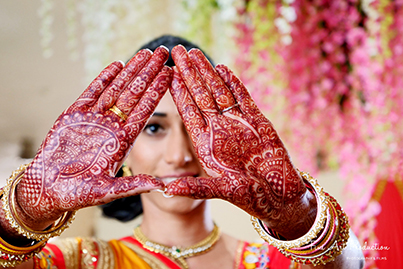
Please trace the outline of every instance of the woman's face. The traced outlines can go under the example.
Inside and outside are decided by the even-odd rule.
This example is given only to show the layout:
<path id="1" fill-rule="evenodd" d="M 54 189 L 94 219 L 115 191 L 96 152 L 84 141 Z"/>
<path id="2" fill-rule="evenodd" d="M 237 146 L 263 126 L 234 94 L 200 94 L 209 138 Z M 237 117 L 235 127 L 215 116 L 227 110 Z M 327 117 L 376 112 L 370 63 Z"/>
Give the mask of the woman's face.
<path id="1" fill-rule="evenodd" d="M 133 174 L 148 174 L 160 179 L 167 183 L 179 177 L 192 176 L 206 176 L 196 157 L 190 140 L 170 94 L 168 92 L 162 99 L 156 109 L 142 133 L 138 137 L 130 153 L 126 162 Z M 181 197 L 166 198 L 159 192 L 150 192 L 152 193 L 142 194 L 143 206 L 149 203 L 153 206 L 165 211 L 177 211 L 182 212 L 191 210 L 199 205 L 202 201 Z"/>

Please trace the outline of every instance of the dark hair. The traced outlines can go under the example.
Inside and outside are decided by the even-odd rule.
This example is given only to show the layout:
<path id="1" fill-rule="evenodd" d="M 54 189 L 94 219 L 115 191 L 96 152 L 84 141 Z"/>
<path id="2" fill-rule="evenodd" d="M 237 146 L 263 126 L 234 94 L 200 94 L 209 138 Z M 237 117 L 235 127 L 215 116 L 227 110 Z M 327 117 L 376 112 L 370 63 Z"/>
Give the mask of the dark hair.
<path id="1" fill-rule="evenodd" d="M 111 202 L 107 204 L 101 206 L 104 216 L 116 219 L 123 222 L 132 220 L 143 212 L 140 195 L 136 195 L 130 197 L 118 199 Z M 174 46 L 181 44 L 188 50 L 195 48 L 201 49 L 198 46 L 192 43 L 187 40 L 180 37 L 169 35 L 163 35 L 143 45 L 139 50 L 147 48 L 153 51 L 160 46 L 163 45 L 171 51 Z M 166 65 L 171 67 L 175 65 L 170 53 Z M 210 57 L 204 52 L 203 52 L 212 65 L 214 66 L 214 64 Z M 122 169 L 120 169 L 116 176 L 120 178 L 123 174 Z"/>

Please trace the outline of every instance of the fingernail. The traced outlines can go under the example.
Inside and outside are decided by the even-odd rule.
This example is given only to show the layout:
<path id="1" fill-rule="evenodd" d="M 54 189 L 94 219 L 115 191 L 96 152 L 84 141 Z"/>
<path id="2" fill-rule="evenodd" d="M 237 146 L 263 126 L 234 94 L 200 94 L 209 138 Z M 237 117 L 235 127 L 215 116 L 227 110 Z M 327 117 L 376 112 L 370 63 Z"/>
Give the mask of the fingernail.
<path id="1" fill-rule="evenodd" d="M 166 46 L 162 45 L 160 45 L 160 47 L 166 49 L 169 53 L 169 50 Z"/>

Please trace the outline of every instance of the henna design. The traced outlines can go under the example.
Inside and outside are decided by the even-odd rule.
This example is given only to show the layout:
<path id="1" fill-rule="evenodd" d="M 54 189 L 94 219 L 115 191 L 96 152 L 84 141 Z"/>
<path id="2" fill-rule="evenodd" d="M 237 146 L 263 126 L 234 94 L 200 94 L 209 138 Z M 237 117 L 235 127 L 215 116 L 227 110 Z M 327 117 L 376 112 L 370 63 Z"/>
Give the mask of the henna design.
<path id="1" fill-rule="evenodd" d="M 101 96 L 98 101 L 98 110 L 103 111 L 110 107 L 114 104 L 121 93 L 122 89 L 124 89 L 133 79 L 149 60 L 151 58 L 152 52 L 146 49 L 138 52 L 126 65 L 125 70 L 122 70 L 110 86 L 105 90 Z"/>
<path id="2" fill-rule="evenodd" d="M 153 79 L 161 69 L 158 64 L 162 61 L 165 63 L 169 55 L 165 47 L 158 47 L 154 52 L 153 56 L 139 73 L 135 79 L 127 86 L 127 90 L 121 94 L 119 99 L 116 104 L 124 114 L 130 114 L 133 105 L 137 103 L 144 91 L 151 83 Z"/>
<path id="3" fill-rule="evenodd" d="M 99 74 L 97 78 L 93 80 L 87 88 L 80 96 L 73 105 L 68 108 L 69 111 L 77 107 L 88 106 L 92 106 L 98 99 L 104 90 L 104 88 L 108 86 L 112 80 L 116 77 L 123 68 L 123 64 L 120 62 L 113 62 L 108 66 Z"/>
<path id="4" fill-rule="evenodd" d="M 217 73 L 214 69 L 210 62 L 206 59 L 201 51 L 197 49 L 193 49 L 189 51 L 189 55 L 191 59 L 194 63 L 197 63 L 198 69 L 203 79 L 206 83 L 211 89 L 211 92 L 218 106 L 221 111 L 231 106 L 236 103 L 236 102 L 232 94 L 226 86 L 223 80 L 218 77 Z"/>
<path id="5" fill-rule="evenodd" d="M 198 108 L 202 111 L 206 112 L 211 111 L 216 111 L 217 107 L 212 97 L 210 92 L 205 90 L 206 86 L 204 81 L 198 72 L 193 66 L 191 62 L 190 58 L 186 51 L 187 50 L 178 50 L 178 48 L 175 52 L 175 58 L 181 58 L 186 59 L 178 63 L 175 61 L 176 66 L 179 68 L 184 80 L 186 84 L 190 88 L 189 91 L 193 98 L 197 104 Z M 172 57 L 174 57 L 174 51 L 172 51 Z"/>
<path id="6" fill-rule="evenodd" d="M 120 62 L 113 63 L 104 69 L 79 98 L 67 109 L 60 115 L 44 140 L 33 161 L 28 167 L 23 178 L 17 187 L 17 201 L 22 220 L 32 228 L 38 227 L 43 228 L 66 211 L 76 210 L 85 207 L 106 203 L 116 199 L 163 187 L 163 183 L 150 176 L 142 175 L 120 178 L 113 177 L 126 157 L 136 137 L 142 130 L 171 83 L 172 77 L 172 69 L 163 66 L 168 56 L 168 51 L 164 48 L 159 48 L 153 55 L 149 50 L 141 51 L 124 67 Z M 124 121 L 108 109 L 114 102 L 124 104 L 128 118 Z M 141 83 L 132 83 L 132 81 L 141 81 Z M 124 103 L 130 99 L 130 104 Z"/>
<path id="7" fill-rule="evenodd" d="M 188 56 L 184 47 L 178 46 L 172 50 L 172 55 L 177 67 L 174 71 L 171 93 L 190 136 L 200 162 L 211 178 L 184 178 L 171 183 L 168 187 L 168 194 L 188 196 L 199 199 L 214 198 L 224 199 L 236 205 L 251 214 L 267 222 L 288 220 L 295 218 L 295 211 L 300 205 L 300 200 L 306 191 L 304 184 L 292 163 L 287 151 L 270 121 L 261 113 L 241 81 L 224 65 L 217 66 L 215 70 L 209 65 L 201 52 L 195 49 L 190 51 Z M 218 108 L 230 106 L 231 102 L 239 103 L 239 109 L 234 108 L 222 114 Z"/>

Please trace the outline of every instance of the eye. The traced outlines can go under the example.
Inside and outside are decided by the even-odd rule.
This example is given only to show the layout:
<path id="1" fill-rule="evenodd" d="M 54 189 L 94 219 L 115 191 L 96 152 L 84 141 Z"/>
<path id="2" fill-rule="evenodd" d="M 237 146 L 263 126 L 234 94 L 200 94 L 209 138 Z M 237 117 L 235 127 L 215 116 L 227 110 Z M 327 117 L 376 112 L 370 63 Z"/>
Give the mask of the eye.
<path id="1" fill-rule="evenodd" d="M 151 136 L 156 136 L 154 135 L 162 134 L 164 130 L 164 129 L 160 124 L 152 123 L 154 124 L 149 124 L 145 126 L 144 131 L 147 134 Z"/>

